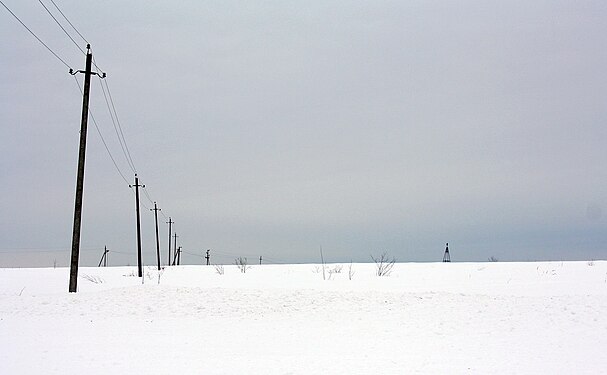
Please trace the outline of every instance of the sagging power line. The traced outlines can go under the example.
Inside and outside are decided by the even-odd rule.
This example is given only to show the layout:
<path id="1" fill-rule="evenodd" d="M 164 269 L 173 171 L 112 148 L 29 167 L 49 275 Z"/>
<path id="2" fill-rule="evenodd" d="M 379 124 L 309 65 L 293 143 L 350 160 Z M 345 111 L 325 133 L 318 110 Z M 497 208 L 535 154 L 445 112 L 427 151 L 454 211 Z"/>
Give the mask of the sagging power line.
<path id="1" fill-rule="evenodd" d="M 54 6 L 68 23 L 76 32 L 82 39 L 86 44 L 89 44 L 88 41 L 79 31 L 72 23 L 63 12 L 57 5 L 53 0 L 50 0 L 51 2 Z"/>
<path id="2" fill-rule="evenodd" d="M 72 37 L 56 18 L 41 0 L 38 0 L 38 1 L 46 11 L 49 15 L 57 24 L 61 29 L 79 50 L 84 54 L 86 54 L 85 52 Z M 87 44 L 89 43 L 85 41 Z"/>
<path id="3" fill-rule="evenodd" d="M 23 26 L 32 36 L 38 40 L 38 42 L 42 44 L 49 52 L 69 69 L 71 69 L 70 65 L 54 51 L 44 42 L 43 42 L 41 38 L 36 35 L 14 12 L 13 14 L 12 10 L 1 0 L 0 0 L 0 4 Z"/>
<path id="4" fill-rule="evenodd" d="M 137 175 L 137 170 L 124 134 L 123 128 L 118 116 L 115 103 L 109 85 L 106 75 L 99 67 L 86 37 L 75 26 L 55 1 L 49 0 L 55 8 L 53 9 L 41 0 L 37 0 L 48 15 L 77 49 L 85 55 L 87 60 L 87 69 L 75 73 L 65 59 L 56 52 L 46 43 L 7 6 L 4 1 L 0 0 L 0 4 L 41 44 L 58 60 L 69 69 L 71 74 L 85 73 L 85 83 L 83 88 L 74 76 L 79 91 L 83 98 L 83 113 L 80 133 L 81 143 L 79 154 L 79 162 L 75 204 L 74 227 L 72 238 L 72 259 L 70 265 L 70 292 L 75 292 L 77 287 L 77 272 L 80 249 L 80 233 L 84 169 L 86 150 L 86 119 L 90 116 L 111 161 L 122 180 L 128 185 L 128 182 L 116 158 L 113 154 L 98 122 L 94 115 L 89 103 L 90 91 L 90 75 L 97 75 L 101 86 L 106 106 L 110 115 L 119 144 L 128 166 Z M 141 269 L 141 246 L 139 238 L 138 245 L 138 264 Z M 146 197 L 152 204 L 156 202 L 147 190 L 143 190 Z M 78 36 L 87 44 L 86 51 L 77 43 Z M 148 209 L 146 204 L 138 201 L 137 206 L 141 205 Z M 97 72 L 91 72 L 92 66 L 97 67 Z M 160 259 L 159 252 L 159 245 L 157 245 L 157 258 Z M 161 216 L 168 217 L 161 211 Z M 138 229 L 138 237 L 140 237 L 140 229 Z"/>

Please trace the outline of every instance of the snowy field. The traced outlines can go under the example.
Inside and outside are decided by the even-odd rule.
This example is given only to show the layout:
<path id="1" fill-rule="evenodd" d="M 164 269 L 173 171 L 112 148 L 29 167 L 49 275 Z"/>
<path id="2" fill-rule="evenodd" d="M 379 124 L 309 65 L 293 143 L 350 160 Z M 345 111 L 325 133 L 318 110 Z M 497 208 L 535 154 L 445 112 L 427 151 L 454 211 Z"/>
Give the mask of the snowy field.
<path id="1" fill-rule="evenodd" d="M 0 269 L 0 374 L 414 374 L 607 374 L 607 261 L 583 262 L 493 263 L 397 263 L 389 277 L 375 277 L 373 264 L 353 264 L 351 281 L 348 264 L 344 264 L 341 273 L 331 273 L 331 280 L 324 280 L 318 265 L 255 265 L 243 275 L 235 266 L 225 266 L 225 275 L 219 275 L 212 266 L 184 266 L 167 268 L 159 279 L 157 271 L 146 266 L 144 281 L 137 277 L 135 267 L 80 268 L 79 293 L 67 294 L 69 269 Z"/>

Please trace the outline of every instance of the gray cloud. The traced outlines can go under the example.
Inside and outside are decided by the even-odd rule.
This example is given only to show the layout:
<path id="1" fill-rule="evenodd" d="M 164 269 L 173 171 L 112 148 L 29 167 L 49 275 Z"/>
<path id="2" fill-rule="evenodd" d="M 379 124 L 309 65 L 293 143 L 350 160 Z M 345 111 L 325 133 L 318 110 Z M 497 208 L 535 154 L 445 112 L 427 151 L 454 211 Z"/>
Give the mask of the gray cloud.
<path id="1" fill-rule="evenodd" d="M 505 260 L 605 258 L 605 219 L 598 208 L 607 206 L 605 154 L 607 81 L 605 41 L 607 8 L 603 2 L 340 2 L 212 2 L 151 3 L 145 2 L 86 4 L 68 1 L 60 4 L 93 45 L 96 61 L 108 73 L 110 86 L 138 172 L 165 214 L 174 217 L 184 248 L 197 253 L 209 247 L 228 254 L 260 254 L 291 261 L 315 261 L 320 243 L 335 261 L 368 260 L 369 253 L 387 250 L 403 261 L 441 260 L 444 242 L 451 242 L 454 260 L 483 260 L 493 255 Z M 63 67 L 6 13 L 0 34 L 2 148 L 4 152 L 0 193 L 5 214 L 0 224 L 2 249 L 70 247 L 81 98 L 75 84 Z M 82 246 L 134 251 L 134 198 L 112 165 L 95 130 L 90 123 Z M 82 68 L 84 58 L 38 6 L 18 3 L 8 5 L 75 68 Z M 92 110 L 122 171 L 133 178 L 121 153 L 97 80 L 92 87 Z M 147 262 L 154 262 L 153 214 L 144 212 L 144 242 Z M 31 264 L 36 257 L 2 253 L 2 263 Z M 102 251 L 82 255 L 84 264 L 94 264 Z"/>

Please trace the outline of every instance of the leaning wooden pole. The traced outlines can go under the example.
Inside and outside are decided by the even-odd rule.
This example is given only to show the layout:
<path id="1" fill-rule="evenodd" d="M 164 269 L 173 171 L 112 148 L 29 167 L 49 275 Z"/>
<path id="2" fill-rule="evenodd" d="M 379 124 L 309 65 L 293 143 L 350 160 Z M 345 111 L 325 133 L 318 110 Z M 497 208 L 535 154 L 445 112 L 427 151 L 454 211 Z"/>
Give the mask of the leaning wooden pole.
<path id="1" fill-rule="evenodd" d="M 77 292 L 77 284 L 79 261 L 81 222 L 84 178 L 86 147 L 88 112 L 90 88 L 90 83 L 92 59 L 92 55 L 90 52 L 90 45 L 87 45 L 86 63 L 84 85 L 82 112 L 81 121 L 79 154 L 78 163 L 76 190 L 74 216 L 73 226 L 71 259 L 70 268 L 69 291 L 71 293 Z"/>

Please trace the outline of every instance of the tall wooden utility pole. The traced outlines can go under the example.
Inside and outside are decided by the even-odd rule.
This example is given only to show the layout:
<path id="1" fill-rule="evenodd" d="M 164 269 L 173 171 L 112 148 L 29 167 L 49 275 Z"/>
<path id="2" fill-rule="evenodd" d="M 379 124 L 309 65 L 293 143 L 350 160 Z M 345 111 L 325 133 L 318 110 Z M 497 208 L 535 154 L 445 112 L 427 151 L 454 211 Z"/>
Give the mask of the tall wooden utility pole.
<path id="1" fill-rule="evenodd" d="M 166 223 L 169 224 L 168 239 L 168 252 L 167 265 L 170 266 L 171 258 L 171 224 L 174 223 L 171 219 L 171 217 L 169 217 L 169 221 Z"/>
<path id="2" fill-rule="evenodd" d="M 157 207 L 156 202 L 154 202 L 154 208 L 149 210 L 154 211 L 155 217 L 156 240 L 157 250 L 157 259 L 158 269 L 160 272 L 161 268 L 160 257 L 159 243 L 158 224 L 158 219 L 157 212 L 162 210 L 158 208 Z"/>
<path id="3" fill-rule="evenodd" d="M 92 59 L 92 54 L 90 51 L 90 44 L 87 44 L 86 63 L 85 71 L 79 70 L 75 72 L 70 68 L 70 74 L 85 73 L 84 83 L 83 100 L 81 122 L 79 152 L 75 203 L 71 258 L 70 269 L 69 292 L 74 294 L 77 290 L 77 284 L 79 260 L 81 222 L 83 194 L 84 174 L 85 163 L 86 147 L 87 125 L 90 88 L 90 76 L 99 74 L 91 71 Z M 99 76 L 105 79 L 105 72 Z"/>
<path id="4" fill-rule="evenodd" d="M 207 266 L 210 265 L 210 249 L 207 249 L 206 252 L 206 257 L 205 255 L 206 260 L 206 264 Z"/>
<path id="5" fill-rule="evenodd" d="M 136 173 L 135 176 L 135 185 L 128 185 L 131 187 L 135 187 L 136 197 L 136 204 L 137 226 L 137 237 L 138 259 L 138 276 L 143 278 L 142 265 L 141 242 L 140 221 L 140 217 L 139 194 L 139 187 L 145 188 L 145 185 L 140 185 L 138 178 Z"/>

